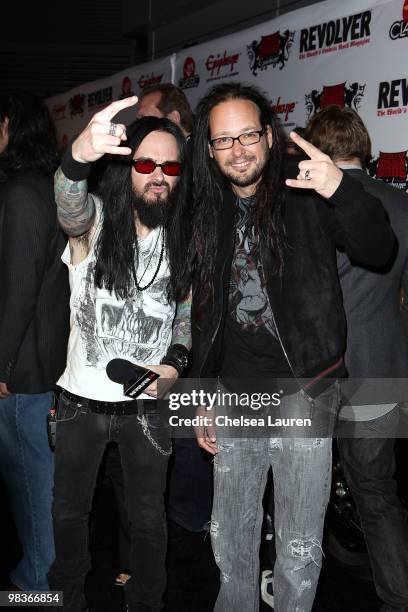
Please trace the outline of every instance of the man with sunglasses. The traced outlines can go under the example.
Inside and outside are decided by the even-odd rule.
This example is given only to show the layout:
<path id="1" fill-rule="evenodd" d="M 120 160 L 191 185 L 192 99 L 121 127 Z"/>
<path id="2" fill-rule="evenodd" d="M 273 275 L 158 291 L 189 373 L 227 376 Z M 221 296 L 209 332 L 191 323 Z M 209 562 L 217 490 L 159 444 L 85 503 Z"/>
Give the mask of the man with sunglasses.
<path id="1" fill-rule="evenodd" d="M 131 97 L 114 103 L 94 116 L 90 123 L 67 150 L 54 180 L 59 222 L 70 240 L 62 258 L 69 270 L 71 289 L 71 328 L 66 369 L 58 382 L 62 389 L 57 416 L 57 439 L 55 453 L 55 482 L 53 511 L 56 555 L 49 577 L 52 589 L 64 591 L 64 611 L 81 612 L 85 605 L 83 598 L 84 581 L 90 566 L 88 546 L 88 521 L 98 469 L 107 444 L 113 441 L 118 446 L 123 470 L 126 504 L 131 536 L 130 569 L 132 577 L 125 587 L 129 612 L 157 612 L 162 609 L 162 597 L 165 585 L 166 526 L 164 505 L 167 465 L 171 449 L 169 434 L 161 421 L 157 405 L 157 382 L 153 382 L 138 399 L 124 397 L 122 385 L 111 381 L 106 374 L 106 366 L 112 359 L 121 358 L 154 371 L 162 377 L 176 379 L 187 365 L 190 345 L 190 304 L 187 253 L 189 230 L 186 211 L 188 200 L 187 161 L 185 139 L 177 126 L 167 119 L 146 116 L 128 127 L 111 121 L 119 111 L 136 103 L 138 98 Z M 92 164 L 105 154 L 111 154 L 97 194 L 87 193 L 87 179 Z"/>
<path id="2" fill-rule="evenodd" d="M 213 612 L 259 612 L 259 548 L 263 511 L 262 502 L 268 471 L 272 468 L 274 488 L 276 561 L 274 569 L 275 609 L 280 612 L 311 612 L 321 564 L 323 523 L 330 490 L 331 466 L 331 438 L 338 406 L 339 390 L 335 379 L 344 372 L 345 322 L 337 270 L 336 246 L 343 247 L 351 258 L 371 266 L 384 266 L 392 252 L 394 238 L 380 202 L 336 167 L 329 157 L 295 133 L 290 136 L 309 158 L 301 161 L 290 180 L 283 164 L 285 141 L 268 99 L 257 88 L 238 83 L 227 83 L 213 87 L 197 106 L 194 148 L 194 201 L 193 233 L 196 266 L 193 285 L 192 333 L 194 354 L 191 377 L 220 378 L 222 386 L 244 397 L 213 428 L 209 422 L 211 411 L 202 410 L 209 425 L 196 429 L 200 446 L 214 455 L 214 504 L 210 529 L 215 559 L 221 571 L 221 589 Z M 245 396 L 260 397 L 259 391 L 271 400 L 265 412 L 259 413 L 259 403 L 245 410 Z M 244 430 L 240 417 L 257 417 L 262 413 L 266 426 L 256 419 Z M 293 427 L 285 429 L 279 419 L 293 419 Z M 227 406 L 217 406 L 218 413 L 223 416 Z"/>

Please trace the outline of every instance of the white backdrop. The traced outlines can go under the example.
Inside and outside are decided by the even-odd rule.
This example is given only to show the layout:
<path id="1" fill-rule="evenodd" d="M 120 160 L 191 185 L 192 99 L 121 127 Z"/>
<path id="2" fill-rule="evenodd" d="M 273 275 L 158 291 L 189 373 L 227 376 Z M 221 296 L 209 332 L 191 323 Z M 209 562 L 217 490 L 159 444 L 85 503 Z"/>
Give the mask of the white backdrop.
<path id="1" fill-rule="evenodd" d="M 407 189 L 408 109 L 408 0 L 327 0 L 242 31 L 196 46 L 160 60 L 137 66 L 107 78 L 84 85 L 47 101 L 56 121 L 61 143 L 79 132 L 93 114 L 111 101 L 133 92 L 137 94 L 148 83 L 170 81 L 183 88 L 193 108 L 211 86 L 225 80 L 238 80 L 255 84 L 267 93 L 286 130 L 305 125 L 312 114 L 330 103 L 350 106 L 359 112 L 369 130 L 373 145 L 373 162 L 370 169 L 372 175 L 392 183 L 396 188 Z M 125 120 L 131 121 L 134 113 L 130 109 Z"/>

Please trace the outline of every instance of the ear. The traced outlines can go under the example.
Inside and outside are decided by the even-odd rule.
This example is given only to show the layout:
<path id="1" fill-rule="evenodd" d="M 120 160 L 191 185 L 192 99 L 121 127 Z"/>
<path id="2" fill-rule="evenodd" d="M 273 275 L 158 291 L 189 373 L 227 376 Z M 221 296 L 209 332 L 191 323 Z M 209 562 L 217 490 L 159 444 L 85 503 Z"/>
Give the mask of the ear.
<path id="1" fill-rule="evenodd" d="M 267 124 L 266 135 L 269 149 L 271 149 L 273 141 L 272 130 L 271 126 Z"/>
<path id="2" fill-rule="evenodd" d="M 167 114 L 167 118 L 171 120 L 171 121 L 179 126 L 181 125 L 181 116 L 179 112 L 180 111 L 174 110 Z"/>
<path id="3" fill-rule="evenodd" d="M 214 158 L 212 147 L 210 143 L 208 143 L 208 147 L 209 153 L 210 158 Z"/>

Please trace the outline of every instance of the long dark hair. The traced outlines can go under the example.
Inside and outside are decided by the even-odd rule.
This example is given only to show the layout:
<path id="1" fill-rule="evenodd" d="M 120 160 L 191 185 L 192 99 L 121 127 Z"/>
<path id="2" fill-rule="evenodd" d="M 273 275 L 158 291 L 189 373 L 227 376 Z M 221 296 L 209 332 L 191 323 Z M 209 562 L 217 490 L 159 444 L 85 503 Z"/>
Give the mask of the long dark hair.
<path id="1" fill-rule="evenodd" d="M 223 202 L 223 191 L 229 182 L 221 173 L 215 160 L 210 157 L 208 151 L 210 114 L 213 108 L 223 102 L 233 99 L 242 99 L 252 101 L 259 109 L 260 121 L 263 128 L 271 126 L 273 142 L 263 174 L 256 190 L 256 198 L 252 210 L 252 219 L 256 236 L 263 238 L 272 252 L 275 272 L 281 275 L 283 268 L 283 257 L 285 246 L 285 234 L 283 221 L 284 189 L 283 159 L 284 151 L 284 137 L 276 117 L 267 98 L 256 87 L 234 82 L 214 86 L 200 102 L 197 108 L 195 128 L 193 165 L 194 195 L 193 236 L 191 258 L 201 304 L 213 296 L 213 277 L 217 252 L 217 233 L 218 215 Z"/>
<path id="2" fill-rule="evenodd" d="M 185 138 L 179 128 L 167 118 L 145 117 L 127 127 L 127 139 L 124 143 L 132 149 L 132 154 L 128 156 L 112 156 L 107 163 L 98 191 L 103 204 L 103 225 L 96 246 L 97 262 L 95 268 L 95 283 L 97 287 L 104 287 L 123 299 L 128 298 L 134 285 L 133 272 L 135 253 L 137 258 L 137 238 L 134 219 L 134 196 L 131 177 L 132 167 L 131 161 L 136 151 L 146 136 L 154 131 L 170 133 L 176 139 L 180 154 L 180 161 L 183 167 L 183 172 L 174 190 L 175 196 L 174 205 L 164 227 L 164 234 L 170 272 L 170 280 L 168 288 L 168 298 L 178 301 L 187 296 L 190 284 L 190 269 L 188 263 L 188 251 L 190 235 L 189 188 L 191 173 L 189 169 Z"/>
<path id="3" fill-rule="evenodd" d="M 50 176 L 54 173 L 58 165 L 58 161 L 56 130 L 48 109 L 44 102 L 37 96 L 28 92 L 22 92 L 13 94 L 0 96 L 0 122 L 4 122 L 8 117 L 8 145 L 0 157 L 0 170 L 5 175 L 22 170 L 34 170 Z"/>

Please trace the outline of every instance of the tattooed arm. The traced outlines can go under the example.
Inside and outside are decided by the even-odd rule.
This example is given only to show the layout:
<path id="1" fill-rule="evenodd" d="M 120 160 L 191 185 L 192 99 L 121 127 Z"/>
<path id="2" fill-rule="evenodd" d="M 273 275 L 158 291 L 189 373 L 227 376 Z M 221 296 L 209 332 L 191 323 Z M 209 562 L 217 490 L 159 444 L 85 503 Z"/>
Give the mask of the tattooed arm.
<path id="1" fill-rule="evenodd" d="M 176 314 L 173 325 L 172 340 L 171 344 L 180 344 L 191 350 L 191 313 L 192 295 L 190 290 L 188 297 L 181 302 L 178 302 L 177 307 Z M 172 365 L 149 365 L 146 367 L 159 374 L 162 380 L 162 385 L 160 391 L 162 396 L 169 389 L 173 381 L 177 379 L 179 375 L 177 370 Z M 155 381 L 144 391 L 149 395 L 153 397 L 157 397 L 158 391 L 157 381 Z M 168 382 L 165 384 L 162 379 L 167 379 Z"/>
<path id="2" fill-rule="evenodd" d="M 92 196 L 87 192 L 87 180 L 74 181 L 67 178 L 60 167 L 55 174 L 55 196 L 57 207 L 58 220 L 62 228 L 69 237 L 77 237 L 83 235 L 91 228 L 95 214 L 95 205 Z"/>
<path id="3" fill-rule="evenodd" d="M 177 306 L 176 316 L 173 325 L 172 344 L 181 344 L 191 350 L 191 313 L 192 295 L 190 290 L 188 297 L 183 301 L 178 303 Z"/>
<path id="4" fill-rule="evenodd" d="M 58 219 L 65 232 L 72 237 L 77 237 L 83 235 L 91 228 L 95 215 L 95 205 L 91 195 L 88 195 L 86 179 L 90 169 L 90 163 L 99 159 L 106 153 L 114 155 L 129 155 L 132 151 L 130 147 L 120 146 L 127 138 L 125 125 L 111 123 L 116 114 L 125 108 L 136 104 L 137 98 L 133 96 L 128 98 L 114 102 L 100 112 L 95 114 L 87 126 L 79 135 L 63 156 L 62 163 L 55 176 L 55 194 L 58 210 Z"/>

